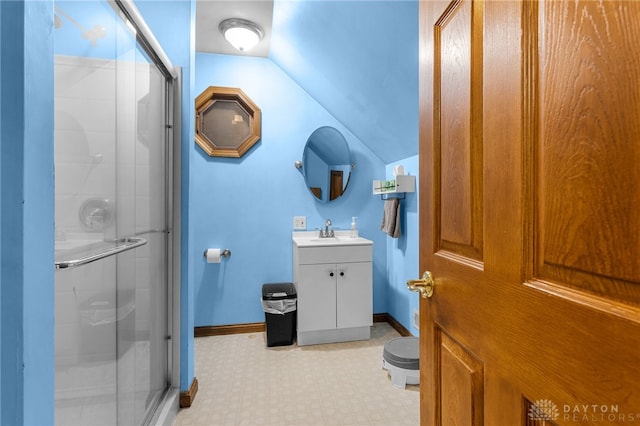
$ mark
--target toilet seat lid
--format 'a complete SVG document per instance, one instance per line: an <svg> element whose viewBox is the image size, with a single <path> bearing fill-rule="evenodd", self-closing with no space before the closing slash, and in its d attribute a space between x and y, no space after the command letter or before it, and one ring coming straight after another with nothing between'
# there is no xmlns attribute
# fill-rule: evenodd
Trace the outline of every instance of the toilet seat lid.
<svg viewBox="0 0 640 426"><path fill-rule="evenodd" d="M397 367L412 370L419 370L419 339L415 337L399 337L390 340L385 344L383 354L383 359L390 364Z"/></svg>

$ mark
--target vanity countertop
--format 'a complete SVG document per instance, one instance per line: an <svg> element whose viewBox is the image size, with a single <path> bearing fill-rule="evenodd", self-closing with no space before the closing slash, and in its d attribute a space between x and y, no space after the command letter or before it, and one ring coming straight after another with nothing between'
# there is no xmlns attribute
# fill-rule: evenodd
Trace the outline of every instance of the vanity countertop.
<svg viewBox="0 0 640 426"><path fill-rule="evenodd" d="M298 247L320 247L341 246L364 245L372 245L373 241L360 237L351 238L349 230L336 230L334 237L319 238L319 231L294 231L292 234L293 243Z"/></svg>

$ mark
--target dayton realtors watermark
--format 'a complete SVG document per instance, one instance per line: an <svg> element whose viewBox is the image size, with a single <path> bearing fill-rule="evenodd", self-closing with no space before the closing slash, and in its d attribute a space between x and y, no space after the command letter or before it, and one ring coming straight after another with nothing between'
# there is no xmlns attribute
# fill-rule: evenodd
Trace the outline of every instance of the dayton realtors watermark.
<svg viewBox="0 0 640 426"><path fill-rule="evenodd" d="M528 417L533 420L550 421L556 421L561 419L565 422L587 422L591 423L602 422L607 422L628 423L636 422L640 423L640 412L635 412L621 409L618 404L564 404L559 406L550 400L538 400L529 408Z"/></svg>
<svg viewBox="0 0 640 426"><path fill-rule="evenodd" d="M621 410L618 404L579 404L573 405L563 404L563 420L567 421L582 422L640 422L640 413L628 412Z"/></svg>

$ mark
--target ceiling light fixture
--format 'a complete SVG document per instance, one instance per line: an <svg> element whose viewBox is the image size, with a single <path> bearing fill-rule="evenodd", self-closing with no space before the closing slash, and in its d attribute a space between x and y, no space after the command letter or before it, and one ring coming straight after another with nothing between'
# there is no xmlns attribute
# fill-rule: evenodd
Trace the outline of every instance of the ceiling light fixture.
<svg viewBox="0 0 640 426"><path fill-rule="evenodd" d="M262 28L250 21L238 18L231 18L222 21L219 25L219 29L227 41L237 49L243 52L250 50L252 48L260 41L264 34Z"/></svg>

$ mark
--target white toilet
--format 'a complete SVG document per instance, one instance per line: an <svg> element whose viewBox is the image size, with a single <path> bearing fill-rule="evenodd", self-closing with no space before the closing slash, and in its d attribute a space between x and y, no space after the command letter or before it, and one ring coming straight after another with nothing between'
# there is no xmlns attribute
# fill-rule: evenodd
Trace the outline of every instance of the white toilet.
<svg viewBox="0 0 640 426"><path fill-rule="evenodd" d="M392 385L405 390L407 384L412 385L418 385L420 380L419 367L419 339L415 337L399 337L391 340L385 344L383 352L383 369L387 370L391 378Z"/></svg>

